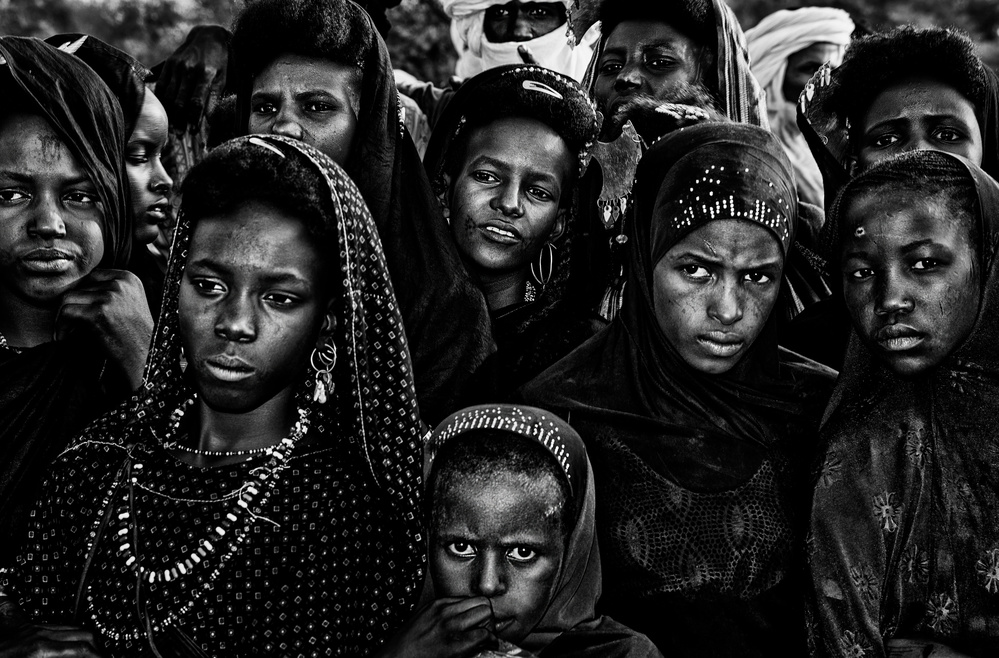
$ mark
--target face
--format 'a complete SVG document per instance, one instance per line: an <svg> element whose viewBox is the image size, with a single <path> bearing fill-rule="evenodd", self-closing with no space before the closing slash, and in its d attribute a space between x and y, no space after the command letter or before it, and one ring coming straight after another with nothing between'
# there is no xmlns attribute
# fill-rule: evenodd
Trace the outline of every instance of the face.
<svg viewBox="0 0 999 658"><path fill-rule="evenodd" d="M842 63L845 47L830 43L816 43L789 56L782 89L783 95L787 101L794 103L810 79L824 63L829 62L833 68L837 67Z"/></svg>
<svg viewBox="0 0 999 658"><path fill-rule="evenodd" d="M983 151L981 130L976 117L974 105L950 86L936 81L915 79L888 87L874 101L864 116L857 163L863 170L882 160L902 152L921 149L942 151L961 156L977 164L981 164Z"/></svg>
<svg viewBox="0 0 999 658"><path fill-rule="evenodd" d="M693 231L671 247L655 267L653 278L654 307L659 325L666 337L688 365L705 374L724 374L736 365L761 333L777 299L783 262L781 246L774 235L763 226L742 220L713 220Z"/></svg>
<svg viewBox="0 0 999 658"><path fill-rule="evenodd" d="M523 118L504 118L476 130L469 137L463 163L453 181L448 181L451 192L450 225L460 251L484 277L527 269L546 241L558 236L564 228L564 215L560 209L560 202L572 172L573 158L565 143L555 131L539 121Z"/></svg>
<svg viewBox="0 0 999 658"><path fill-rule="evenodd" d="M3 294L12 294L30 303L40 305L56 304L62 296L98 265L104 254L103 232L101 227L102 211L95 187L72 153L46 120L37 115L15 114L0 119L0 289Z"/></svg>
<svg viewBox="0 0 999 658"><path fill-rule="evenodd" d="M199 220L193 234L179 296L179 318L182 343L200 396L213 409L235 413L249 412L301 382L312 350L333 324L324 288L322 258L302 221L276 207L252 200L228 213Z"/></svg>
<svg viewBox="0 0 999 658"><path fill-rule="evenodd" d="M980 290L975 255L969 236L970 218L954 217L938 199L914 199L910 193L888 191L858 196L848 205L843 228L844 249L841 263L845 298L852 320L862 340L891 370L902 376L917 376L936 366L969 335L977 315Z"/></svg>
<svg viewBox="0 0 999 658"><path fill-rule="evenodd" d="M356 67L341 64L324 59L285 54L277 58L254 79L250 103L249 129L251 133L276 134L304 141L317 148L341 165L345 164L350 154L358 121L361 73Z"/></svg>
<svg viewBox="0 0 999 658"><path fill-rule="evenodd" d="M169 221L172 211L170 203L173 182L162 165L161 158L167 139L168 122L165 110L151 89L147 89L135 127L127 143L125 158L127 176L129 181L134 221L133 237L138 244L149 244L156 239L160 225Z"/></svg>
<svg viewBox="0 0 999 658"><path fill-rule="evenodd" d="M483 33L487 40L494 43L528 41L550 33L566 22L566 8L562 2L522 2L514 0L505 4L492 6L486 9L483 28Z"/></svg>
<svg viewBox="0 0 999 658"><path fill-rule="evenodd" d="M609 35L598 64L594 89L597 105L607 118L624 102L635 95L644 95L656 98L668 98L680 85L703 83L702 47L669 25L661 22L625 21L616 26Z"/></svg>
<svg viewBox="0 0 999 658"><path fill-rule="evenodd" d="M431 530L430 569L438 597L488 597L492 605L497 634L501 639L515 643L525 638L541 619L551 599L563 558L564 544L560 523L553 519L552 510L558 510L561 497L556 487L540 488L514 474L499 473L487 482L470 480L453 487L441 503L439 518Z"/></svg>

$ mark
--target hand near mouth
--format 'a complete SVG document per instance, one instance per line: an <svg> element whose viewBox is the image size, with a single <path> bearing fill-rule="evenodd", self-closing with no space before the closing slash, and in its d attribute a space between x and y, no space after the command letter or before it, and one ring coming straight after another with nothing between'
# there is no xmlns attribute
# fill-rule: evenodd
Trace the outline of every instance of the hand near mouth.
<svg viewBox="0 0 999 658"><path fill-rule="evenodd" d="M414 614L403 628L374 654L375 658L443 658L476 655L480 652L497 646L497 638L489 627L493 625L492 609L486 597L442 598L428 604Z"/></svg>

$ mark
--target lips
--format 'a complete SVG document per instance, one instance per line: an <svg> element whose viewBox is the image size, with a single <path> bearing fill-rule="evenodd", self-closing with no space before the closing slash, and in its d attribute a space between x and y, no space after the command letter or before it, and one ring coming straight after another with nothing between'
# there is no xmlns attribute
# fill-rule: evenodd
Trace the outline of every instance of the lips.
<svg viewBox="0 0 999 658"><path fill-rule="evenodd" d="M510 224L502 222L490 221L480 226L479 229L487 240L500 244L509 245L518 244L522 241L522 237L519 231Z"/></svg>
<svg viewBox="0 0 999 658"><path fill-rule="evenodd" d="M172 212L172 207L167 200L162 200L147 207L146 212L147 216L154 220L155 223L162 223L168 220Z"/></svg>
<svg viewBox="0 0 999 658"><path fill-rule="evenodd" d="M883 349L890 352L898 352L910 350L922 343L927 338L925 334L907 325L897 324L893 324L883 327L876 331L874 338L876 343Z"/></svg>
<svg viewBox="0 0 999 658"><path fill-rule="evenodd" d="M740 335L732 333L720 331L712 331L705 334L699 335L697 338L698 343L710 354L718 358L730 358L739 353L745 344L745 342Z"/></svg>
<svg viewBox="0 0 999 658"><path fill-rule="evenodd" d="M57 274L64 273L72 267L74 259L73 255L60 249L48 247L34 249L24 254L20 259L25 269L38 274Z"/></svg>
<svg viewBox="0 0 999 658"><path fill-rule="evenodd" d="M245 379L249 377L254 373L255 369L242 359L238 357L227 355L219 355L205 360L205 365L206 369L212 376L221 381L228 382L237 382Z"/></svg>

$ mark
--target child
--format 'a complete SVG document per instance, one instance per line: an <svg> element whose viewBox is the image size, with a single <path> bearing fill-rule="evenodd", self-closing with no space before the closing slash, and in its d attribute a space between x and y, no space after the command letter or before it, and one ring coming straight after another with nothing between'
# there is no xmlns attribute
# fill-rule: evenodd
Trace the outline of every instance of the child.
<svg viewBox="0 0 999 658"><path fill-rule="evenodd" d="M661 655L646 637L594 612L600 590L601 571L594 527L594 500L592 474L581 438L571 427L553 415L539 409L506 405L488 405L469 408L451 416L435 430L428 443L426 459L430 578L422 606L380 656L552 656L653 657Z"/></svg>

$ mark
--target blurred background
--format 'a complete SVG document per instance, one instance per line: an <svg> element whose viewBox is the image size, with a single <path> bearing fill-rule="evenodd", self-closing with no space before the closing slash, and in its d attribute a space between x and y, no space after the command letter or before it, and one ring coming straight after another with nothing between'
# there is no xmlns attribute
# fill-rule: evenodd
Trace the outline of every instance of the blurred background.
<svg viewBox="0 0 999 658"><path fill-rule="evenodd" d="M43 37L56 33L73 31L93 34L131 53L149 66L162 61L178 46L193 25L210 23L228 26L246 0L0 0L0 33ZM967 32L979 45L981 57L999 71L999 0L842 0L806 3L783 0L728 0L745 28L752 27L761 18L778 9L814 5L836 6L848 10L862 29L872 30L903 23L927 25L955 26ZM392 26L387 40L396 66L422 79L443 83L453 71L455 55L448 33L448 21L436 0L387 0L386 15Z"/></svg>

